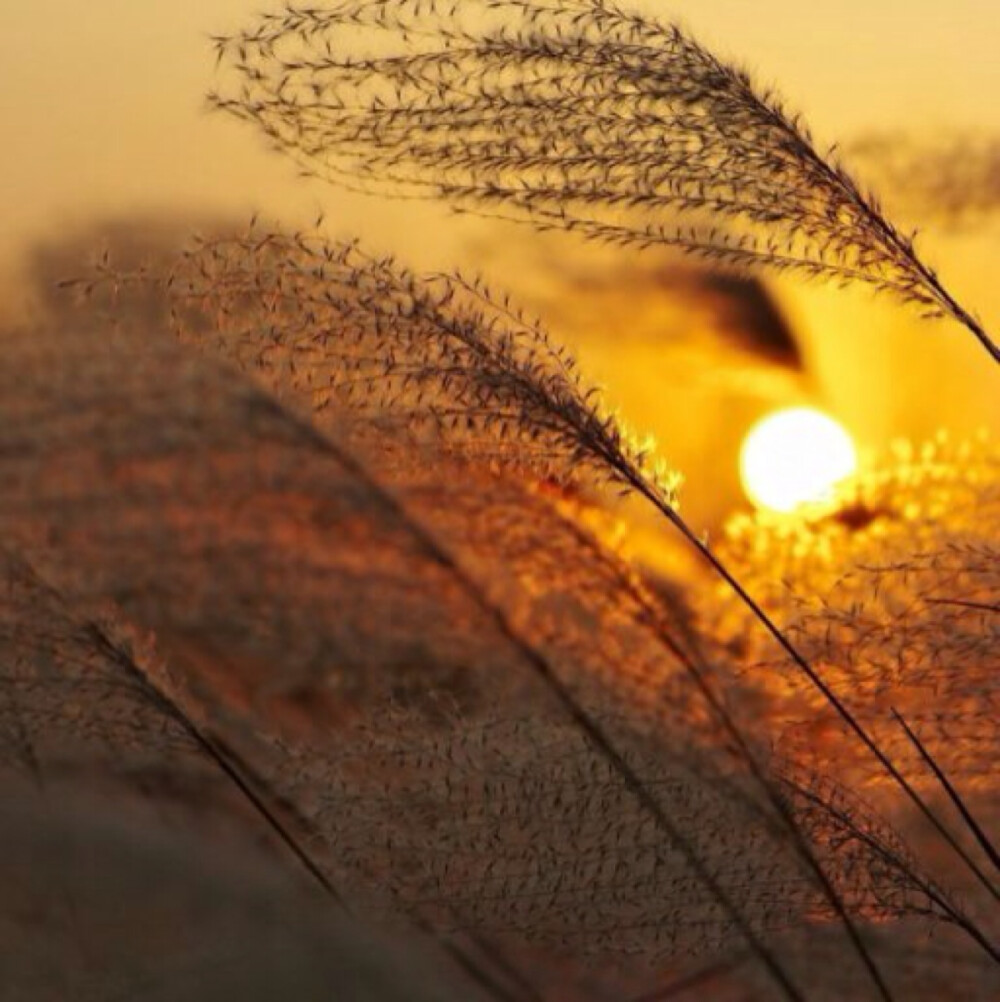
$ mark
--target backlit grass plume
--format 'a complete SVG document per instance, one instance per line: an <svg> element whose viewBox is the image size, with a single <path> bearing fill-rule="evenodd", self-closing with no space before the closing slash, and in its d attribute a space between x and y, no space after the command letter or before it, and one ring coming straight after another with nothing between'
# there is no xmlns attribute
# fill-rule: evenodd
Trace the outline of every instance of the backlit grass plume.
<svg viewBox="0 0 1000 1002"><path fill-rule="evenodd" d="M463 210L500 215L623 245L670 245L724 267L763 267L846 284L857 282L894 295L934 317L949 316L965 326L999 362L1000 351L977 320L955 300L917 253L911 237L893 225L832 154L819 153L808 130L772 93L758 91L746 73L722 61L677 26L627 11L606 0L569 0L555 4L525 0L345 0L325 8L293 8L265 15L239 34L215 39L227 76L211 100L216 107L259 126L278 150L292 156L307 174L398 197L437 197Z"/></svg>
<svg viewBox="0 0 1000 1002"><path fill-rule="evenodd" d="M535 465L544 476L565 480L609 482L647 499L728 585L815 690L971 869L975 864L865 726L753 596L676 511L670 480L654 470L577 375L569 356L550 344L544 331L480 285L452 275L419 279L390 260L371 258L351 243L335 245L305 233L289 234L252 230L242 236L204 240L161 275L123 275L103 264L104 282L119 286L160 280L173 296L175 321L182 337L217 343L221 354L262 377L267 386L320 414L330 408L339 420L353 413L369 429L373 421L417 431L432 429L449 449L513 466Z"/></svg>
<svg viewBox="0 0 1000 1002"><path fill-rule="evenodd" d="M315 234L266 231L253 225L244 235L201 240L163 275L120 275L106 268L105 277L116 284L155 281L170 289L175 327L182 338L209 342L285 396L306 404L316 417L331 409L337 417L446 443L452 452L496 461L560 482L606 481L621 488L639 487L671 511L678 479L651 455L651 445L639 445L617 416L604 408L598 390L581 379L571 352L553 342L542 326L478 281L452 275L417 276L391 259L369 256L353 242L330 242Z"/></svg>
<svg viewBox="0 0 1000 1002"><path fill-rule="evenodd" d="M955 444L944 438L918 449L903 446L881 461L881 469L863 474L843 490L842 507L836 513L783 521L764 516L733 522L723 556L815 663L823 665L832 684L856 703L883 745L917 778L924 771L919 754L886 710L889 698L921 737L945 772L989 814L990 828L999 820L994 794L1000 759L1000 611L1000 551L996 542L1000 526L1000 447L986 439ZM789 712L784 741L816 754L817 708L810 697ZM843 760L842 767L853 771L860 786L874 782L864 763ZM746 654L749 664L769 659L768 652L752 641ZM766 677L784 676L783 690L787 696L793 682L775 660ZM722 635L737 635L734 622L718 625ZM742 609L730 604L730 611L745 619ZM918 784L934 782L927 774Z"/></svg>
<svg viewBox="0 0 1000 1002"><path fill-rule="evenodd" d="M116 596L191 692L230 761L240 761L288 829L312 870L353 905L377 894L456 948L469 933L499 948L526 942L601 966L633 956L665 970L689 954L724 954L749 934L766 948L789 927L830 923L835 915L748 775L733 766L653 606L611 557L513 481L419 457L395 464L388 491L364 477L335 443L335 421L320 434L236 374L150 330L121 328L117 337L37 331L8 337L1 447L6 475L0 514L17 542L65 588L89 601ZM897 922L926 913L929 882L872 854L878 823L853 810L844 825L796 802L793 818L857 921ZM53 692L18 689L6 725L45 717ZM572 700L560 706L537 680L542 664ZM618 758L593 741L567 706L599 728ZM60 705L90 707L73 678ZM720 673L703 666L714 688Z"/></svg>
<svg viewBox="0 0 1000 1002"><path fill-rule="evenodd" d="M528 940L574 954L593 950L670 964L691 952L726 950L738 929L756 943L824 907L808 877L733 775L712 766L716 750L681 698L666 649L568 529L533 502L530 518L512 483L502 500L491 481L439 464L425 485L384 490L327 437L268 398L239 375L159 337L154 329L101 339L38 331L8 337L2 433L5 479L0 511L16 542L80 600L122 599L127 616L157 637L157 649L192 690L223 744L252 766L256 789L275 792L320 875L351 903L378 896L456 945L471 934L499 944ZM52 696L31 691L35 715ZM524 587L516 608L508 592L521 580ZM775 879L788 889L773 904ZM506 587L487 584L502 572ZM734 831L745 850L732 852Z"/></svg>

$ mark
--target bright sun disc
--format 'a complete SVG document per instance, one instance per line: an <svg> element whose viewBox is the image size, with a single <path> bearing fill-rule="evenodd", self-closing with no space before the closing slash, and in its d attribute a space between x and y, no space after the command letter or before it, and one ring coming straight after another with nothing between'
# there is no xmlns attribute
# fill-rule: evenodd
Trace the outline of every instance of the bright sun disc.
<svg viewBox="0 0 1000 1002"><path fill-rule="evenodd" d="M745 492L756 506L780 512L789 512L801 504L828 500L835 484L855 471L857 464L856 450L848 433L832 418L815 409L800 407L773 412L753 426L744 441L740 457L740 473Z"/></svg>

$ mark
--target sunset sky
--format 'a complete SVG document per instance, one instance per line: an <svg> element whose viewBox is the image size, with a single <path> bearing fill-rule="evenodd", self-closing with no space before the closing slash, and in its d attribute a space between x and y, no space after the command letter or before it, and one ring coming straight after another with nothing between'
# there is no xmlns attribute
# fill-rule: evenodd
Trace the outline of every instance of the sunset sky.
<svg viewBox="0 0 1000 1002"><path fill-rule="evenodd" d="M10 5L0 37L1 123L6 148L0 166L0 262L7 271L27 245L98 218L146 214L247 216L253 211L296 224L325 211L328 228L337 236L360 235L379 248L398 250L419 266L482 265L483 225L454 219L442 206L402 204L355 196L297 179L288 164L266 151L253 130L204 112L203 96L214 80L208 34L235 30L262 8L257 0L173 0L166 2L48 0ZM639 7L681 19L699 38L752 69L760 82L776 85L792 107L803 111L822 141L848 141L873 131L901 131L927 137L939 129L1000 133L1000 14L994 0L844 0L823 6L795 0L699 0L687 3L635 0ZM996 376L972 341L949 325L921 326L893 304L873 304L866 295L803 288L795 282L776 285L778 300L808 347L825 400L866 444L880 445L897 433L923 437L942 424L962 432L987 423L1000 432ZM922 247L952 287L997 331L1000 327L995 228L974 237L927 232ZM592 344L583 353L601 366L601 346ZM653 384L635 395L655 402L659 390ZM492 277L518 292L517 275ZM516 239L494 229L489 240ZM639 417L647 421L654 406L646 405Z"/></svg>

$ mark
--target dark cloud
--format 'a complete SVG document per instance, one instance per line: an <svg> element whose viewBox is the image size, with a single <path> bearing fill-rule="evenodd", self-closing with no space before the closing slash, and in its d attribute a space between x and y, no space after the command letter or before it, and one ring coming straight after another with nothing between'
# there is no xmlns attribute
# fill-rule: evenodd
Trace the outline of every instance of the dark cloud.
<svg viewBox="0 0 1000 1002"><path fill-rule="evenodd" d="M800 348L791 327L773 296L764 283L757 279L707 272L688 276L688 289L709 298L723 321L722 328L746 350L753 352L774 363L791 369L802 370L804 365Z"/></svg>

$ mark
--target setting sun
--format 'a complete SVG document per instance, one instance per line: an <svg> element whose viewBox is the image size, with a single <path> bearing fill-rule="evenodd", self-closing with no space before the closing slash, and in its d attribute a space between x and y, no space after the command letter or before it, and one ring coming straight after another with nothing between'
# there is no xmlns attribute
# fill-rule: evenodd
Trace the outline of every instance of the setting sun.
<svg viewBox="0 0 1000 1002"><path fill-rule="evenodd" d="M813 408L797 407L774 412L755 424L745 439L740 456L741 480L747 496L756 506L786 513L804 503L824 500L836 483L855 471L857 460L854 444L843 427L827 415Z"/></svg>

